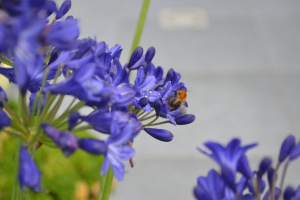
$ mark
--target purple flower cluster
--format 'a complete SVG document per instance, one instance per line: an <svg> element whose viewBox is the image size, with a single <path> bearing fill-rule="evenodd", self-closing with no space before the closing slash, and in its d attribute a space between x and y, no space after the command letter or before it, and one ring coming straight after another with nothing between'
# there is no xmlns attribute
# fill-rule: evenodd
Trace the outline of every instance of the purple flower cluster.
<svg viewBox="0 0 300 200"><path fill-rule="evenodd" d="M289 186L283 191L283 185L286 171L289 163L300 156L300 140L296 146L295 136L291 135L284 140L281 147L277 165L275 169L272 166L272 160L267 157L261 161L257 170L251 170L247 157L245 154L247 150L257 145L255 144L241 146L239 139L233 139L225 147L218 143L214 142L207 142L204 144L211 152L210 154L200 148L199 151L213 159L220 166L220 173L213 169L209 171L208 175L205 177L202 176L198 178L197 185L194 190L194 194L197 199L206 200L257 200L261 199L266 200L275 200L279 199L290 200L296 200L300 199L300 184L297 189ZM283 174L280 182L280 186L276 188L276 182L278 178L278 173L279 167L283 164L285 165ZM238 181L236 181L236 177L239 172L240 177ZM267 183L263 178L266 173L267 179ZM269 189L265 190L268 186Z"/></svg>
<svg viewBox="0 0 300 200"><path fill-rule="evenodd" d="M127 64L123 65L119 61L122 49L119 44L111 48L105 43L90 38L78 39L80 33L77 20L70 16L65 16L71 7L71 0L65 0L59 8L54 1L46 0L1 0L0 5L0 63L11 67L0 67L0 74L4 75L11 82L18 86L20 93L20 102L21 115L17 115L7 104L8 99L4 91L0 86L0 128L20 138L23 144L20 151L19 182L22 189L26 186L35 191L40 191L40 173L30 154L43 144L49 145L49 137L51 140L50 145L55 145L60 148L64 156L70 157L78 148L92 154L104 156L104 160L101 168L101 174L105 174L111 166L116 179L122 180L125 172L125 161L130 159L132 165L132 158L135 153L132 147L135 137L143 130L151 136L161 141L168 142L174 138L173 134L168 130L152 128L154 126L163 124L184 125L192 123L195 119L194 115L186 114L187 103L186 98L187 89L184 83L180 82L181 75L173 69L168 70L166 76L161 66L155 66L152 61L155 54L155 48L150 46L144 55L142 46L136 48ZM106 140L101 140L101 135L96 139L77 137L76 132L92 129L108 136ZM59 116L57 113L66 95L74 97L69 105ZM81 115L79 109L85 106L93 110L87 115ZM136 70L136 77L133 84L129 82L129 76L134 74ZM54 19L50 22L48 17L54 14ZM155 122L163 117L164 121Z"/></svg>

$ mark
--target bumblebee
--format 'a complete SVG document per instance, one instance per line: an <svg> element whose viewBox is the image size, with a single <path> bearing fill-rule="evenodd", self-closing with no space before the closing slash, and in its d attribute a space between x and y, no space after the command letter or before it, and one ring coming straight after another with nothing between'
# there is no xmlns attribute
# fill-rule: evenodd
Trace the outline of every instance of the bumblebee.
<svg viewBox="0 0 300 200"><path fill-rule="evenodd" d="M175 92L174 96L170 97L168 100L168 105L171 109L171 111L177 110L179 108L184 108L185 110L186 106L185 101L187 97L187 94L185 90L180 90L176 91L173 92Z"/></svg>

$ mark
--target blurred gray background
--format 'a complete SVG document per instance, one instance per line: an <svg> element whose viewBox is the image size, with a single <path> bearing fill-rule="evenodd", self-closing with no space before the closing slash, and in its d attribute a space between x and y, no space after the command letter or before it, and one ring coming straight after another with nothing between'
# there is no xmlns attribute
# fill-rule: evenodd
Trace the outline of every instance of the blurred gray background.
<svg viewBox="0 0 300 200"><path fill-rule="evenodd" d="M243 144L259 141L259 146L248 152L253 169L258 167L260 159L266 155L271 155L276 162L281 143L286 136L292 133L300 140L300 54L300 0L293 0L242 0L217 1L201 0L152 0L150 6L149 11L140 45L146 49L151 46L156 47L156 55L153 61L156 66L160 65L166 70L173 68L180 73L189 90L187 100L190 106L188 112L196 115L196 120L193 124L186 126L175 126L167 125L161 127L171 130L175 136L172 142L164 143L156 140L142 131L133 144L137 154L134 158L135 165L133 169L128 168L124 181L119 183L117 188L111 199L151 200L155 199L193 199L192 189L196 184L197 177L206 174L213 167L218 170L217 165L196 150L197 146L203 147L202 143L208 140L218 141L225 144L234 137L241 137ZM143 0L112 0L108 1L92 0L83 1L72 0L73 5L70 13L76 18L80 19L81 37L97 37L98 41L106 41L111 47L117 43L122 45L123 49L122 60L124 64L127 60L141 5ZM295 186L300 183L300 160L295 160L289 170L286 182Z"/></svg>

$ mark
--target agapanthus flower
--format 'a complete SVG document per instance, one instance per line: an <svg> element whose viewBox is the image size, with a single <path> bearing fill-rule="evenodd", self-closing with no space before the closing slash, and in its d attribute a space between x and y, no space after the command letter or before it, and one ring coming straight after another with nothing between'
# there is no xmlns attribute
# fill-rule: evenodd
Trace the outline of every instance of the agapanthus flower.
<svg viewBox="0 0 300 200"><path fill-rule="evenodd" d="M221 175L224 179L224 181L228 184L231 189L235 190L235 179L237 168L238 162L240 159L248 149L252 148L257 145L256 143L244 146L244 147L240 146L240 142L241 143L239 139L234 139L230 141L226 147L224 147L218 143L214 142L206 142L205 145L207 148L211 150L212 154L210 154L198 148L199 151L206 155L210 157L221 166Z"/></svg>
<svg viewBox="0 0 300 200"><path fill-rule="evenodd" d="M42 189L41 184L40 186L41 175L36 164L33 160L32 158L25 147L23 146L21 146L19 156L19 173L18 178L20 186L24 191L26 186L27 187L36 192L41 191Z"/></svg>
<svg viewBox="0 0 300 200"><path fill-rule="evenodd" d="M150 128L144 128L145 132L146 132L153 137L161 141L168 142L172 140L174 136L170 131L162 129Z"/></svg>
<svg viewBox="0 0 300 200"><path fill-rule="evenodd" d="M289 156L293 149L295 145L295 137L292 135L291 135L287 137L282 144L280 151L279 158L279 162L282 162Z"/></svg>
<svg viewBox="0 0 300 200"><path fill-rule="evenodd" d="M72 155L76 150L78 147L78 141L77 137L69 133L67 133L60 131L45 123L43 123L42 126L45 132L55 143L62 151L65 156L68 157Z"/></svg>
<svg viewBox="0 0 300 200"><path fill-rule="evenodd" d="M125 174L123 160L128 160L133 157L135 152L134 152L133 148L125 144L132 138L133 130L133 126L131 123L127 123L126 125L121 128L119 125L118 120L114 120L111 124L111 135L105 142L105 143L107 147L107 153L105 154L105 158L102 165L101 174L103 174L107 173L110 165L116 178L120 181L123 180L124 172Z"/></svg>

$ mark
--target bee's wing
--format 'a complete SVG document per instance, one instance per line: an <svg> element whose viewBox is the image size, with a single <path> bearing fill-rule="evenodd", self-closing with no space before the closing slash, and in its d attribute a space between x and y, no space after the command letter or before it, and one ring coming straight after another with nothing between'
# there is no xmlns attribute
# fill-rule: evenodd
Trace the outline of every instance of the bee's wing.
<svg viewBox="0 0 300 200"><path fill-rule="evenodd" d="M180 109L182 114L182 115L186 115L187 111L187 106L186 102L183 102L181 105Z"/></svg>

